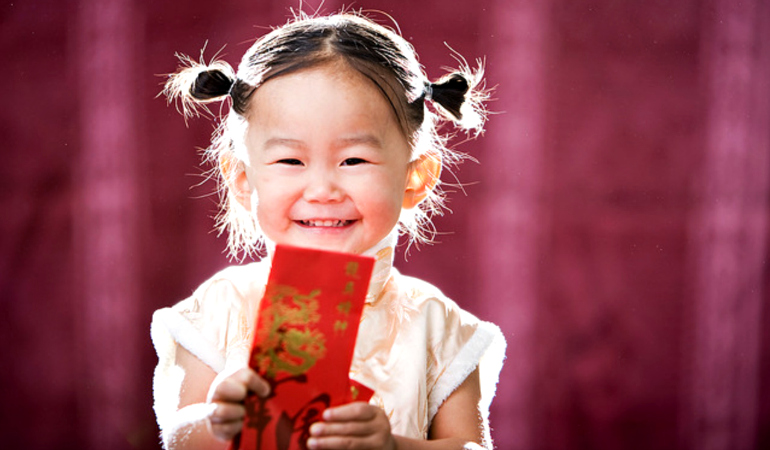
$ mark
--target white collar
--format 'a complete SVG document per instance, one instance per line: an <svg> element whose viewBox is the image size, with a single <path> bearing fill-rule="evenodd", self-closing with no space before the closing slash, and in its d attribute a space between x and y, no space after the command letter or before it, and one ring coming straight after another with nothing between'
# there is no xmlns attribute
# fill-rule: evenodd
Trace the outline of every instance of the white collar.
<svg viewBox="0 0 770 450"><path fill-rule="evenodd" d="M398 231L394 230L380 242L368 250L361 254L365 256L370 256L375 258L375 262L366 298L366 303L372 303L377 299L390 278L394 259L395 249L398 237Z"/></svg>

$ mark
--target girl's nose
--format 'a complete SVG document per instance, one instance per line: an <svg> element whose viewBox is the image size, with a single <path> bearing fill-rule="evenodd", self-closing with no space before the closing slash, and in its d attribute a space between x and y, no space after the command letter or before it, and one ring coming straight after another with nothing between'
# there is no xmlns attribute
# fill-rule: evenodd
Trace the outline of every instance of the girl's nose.
<svg viewBox="0 0 770 450"><path fill-rule="evenodd" d="M333 171L327 170L317 170L305 175L308 177L304 193L305 200L309 202L337 202L343 200L344 194Z"/></svg>

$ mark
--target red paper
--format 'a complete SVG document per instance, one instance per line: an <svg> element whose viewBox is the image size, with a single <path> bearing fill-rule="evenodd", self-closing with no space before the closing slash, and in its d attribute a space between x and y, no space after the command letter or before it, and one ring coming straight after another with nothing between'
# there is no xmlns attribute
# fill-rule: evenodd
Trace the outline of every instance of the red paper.
<svg viewBox="0 0 770 450"><path fill-rule="evenodd" d="M320 419L324 409L356 401L368 401L374 392L348 377L361 315L375 259L356 255L322 251L277 245L265 293L260 304L249 365L271 384L271 394L266 400L251 395L246 402L247 415L240 437L235 440L233 447L242 450L285 450L306 449L310 425Z"/></svg>

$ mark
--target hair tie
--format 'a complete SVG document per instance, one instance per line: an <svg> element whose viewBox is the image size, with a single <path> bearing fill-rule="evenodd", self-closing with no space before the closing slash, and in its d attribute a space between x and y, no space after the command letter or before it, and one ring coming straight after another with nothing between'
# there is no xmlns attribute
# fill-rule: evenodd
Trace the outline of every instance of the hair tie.
<svg viewBox="0 0 770 450"><path fill-rule="evenodd" d="M231 97L232 99L233 94L233 90L236 84L237 84L238 78L236 78L238 77L234 78L228 90L227 95Z"/></svg>
<svg viewBox="0 0 770 450"><path fill-rule="evenodd" d="M425 101L430 100L432 100L433 94L433 87L432 83L426 83L424 87L423 96Z"/></svg>

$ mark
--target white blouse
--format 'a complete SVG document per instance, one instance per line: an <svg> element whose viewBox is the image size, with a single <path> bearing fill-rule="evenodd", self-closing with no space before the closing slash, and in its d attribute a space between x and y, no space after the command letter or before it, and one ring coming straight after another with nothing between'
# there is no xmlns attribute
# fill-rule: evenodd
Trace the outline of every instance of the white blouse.
<svg viewBox="0 0 770 450"><path fill-rule="evenodd" d="M486 420L504 358L505 340L499 328L492 323L481 321L444 296L436 287L418 279L401 275L392 265L394 248L386 241L371 252L377 259L360 325L350 373L351 378L373 389L375 393L370 402L381 407L389 417L393 434L426 440L431 422L439 407L473 370L479 368L481 380L481 413ZM179 413L179 395L184 374L175 363L175 351L180 345L218 373L229 373L247 365L258 303L262 297L270 267L270 258L256 263L226 268L204 283L188 298L169 308L160 309L152 316L151 335L159 360L154 376L154 409L162 432L175 428L186 415Z"/></svg>

